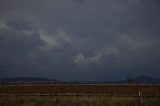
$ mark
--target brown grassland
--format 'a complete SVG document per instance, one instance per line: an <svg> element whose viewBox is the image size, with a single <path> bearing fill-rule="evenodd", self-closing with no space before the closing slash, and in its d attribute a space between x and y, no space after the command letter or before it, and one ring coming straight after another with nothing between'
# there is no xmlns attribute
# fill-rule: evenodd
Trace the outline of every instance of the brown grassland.
<svg viewBox="0 0 160 106"><path fill-rule="evenodd" d="M0 106L160 106L160 84L22 84L18 85L0 85ZM143 96L139 96L139 92L141 92Z"/></svg>

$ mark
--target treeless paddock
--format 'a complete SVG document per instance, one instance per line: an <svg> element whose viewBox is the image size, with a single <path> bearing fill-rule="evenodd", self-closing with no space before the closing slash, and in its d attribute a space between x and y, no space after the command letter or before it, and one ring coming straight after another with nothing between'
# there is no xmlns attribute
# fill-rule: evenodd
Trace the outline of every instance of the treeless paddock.
<svg viewBox="0 0 160 106"><path fill-rule="evenodd" d="M0 85L0 106L160 106L160 85L158 84L22 84L18 85Z"/></svg>
<svg viewBox="0 0 160 106"><path fill-rule="evenodd" d="M142 96L151 97L160 97L160 84L21 84L19 85L0 85L0 95L13 95L38 96L77 96L75 95L80 96L84 95L87 96L94 96L98 95L107 96L140 96L139 93L140 91L142 94Z"/></svg>
<svg viewBox="0 0 160 106"><path fill-rule="evenodd" d="M141 99L138 97L127 97L109 96L73 96L30 96L14 96L9 95L7 96L0 96L0 106L160 106L160 99L156 97L143 97L143 98L142 102Z"/></svg>

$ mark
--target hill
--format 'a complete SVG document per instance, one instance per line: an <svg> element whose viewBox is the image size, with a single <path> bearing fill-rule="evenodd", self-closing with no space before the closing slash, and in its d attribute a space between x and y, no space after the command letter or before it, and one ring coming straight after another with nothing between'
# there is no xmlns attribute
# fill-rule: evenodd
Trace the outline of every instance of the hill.
<svg viewBox="0 0 160 106"><path fill-rule="evenodd" d="M160 83L160 79L158 78L154 78L146 76L138 76L132 79L135 81L133 82L138 83Z"/></svg>
<svg viewBox="0 0 160 106"><path fill-rule="evenodd" d="M3 83L54 83L58 81L51 79L50 79L43 77L13 77L9 78L4 78L0 79L0 82Z"/></svg>

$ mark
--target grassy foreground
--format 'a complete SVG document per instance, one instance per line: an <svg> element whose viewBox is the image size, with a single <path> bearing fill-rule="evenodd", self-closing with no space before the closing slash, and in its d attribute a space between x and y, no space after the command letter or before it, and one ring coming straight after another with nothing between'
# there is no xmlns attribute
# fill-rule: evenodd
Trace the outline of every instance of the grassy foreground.
<svg viewBox="0 0 160 106"><path fill-rule="evenodd" d="M133 95L138 96L139 91L141 91L143 94L143 96L160 96L160 84L21 84L19 85L0 85L0 94L31 94L67 94L65 93L74 94L108 94L115 95L113 94L120 95Z"/></svg>
<svg viewBox="0 0 160 106"><path fill-rule="evenodd" d="M125 97L107 96L1 96L0 99L0 106L160 106L160 99L156 97L149 98L144 97L141 104L141 101L139 97Z"/></svg>

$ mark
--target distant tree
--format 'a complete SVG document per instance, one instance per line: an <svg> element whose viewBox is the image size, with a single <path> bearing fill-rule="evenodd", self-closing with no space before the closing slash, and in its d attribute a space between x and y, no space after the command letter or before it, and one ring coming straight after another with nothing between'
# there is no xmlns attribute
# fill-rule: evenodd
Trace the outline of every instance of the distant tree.
<svg viewBox="0 0 160 106"><path fill-rule="evenodd" d="M134 83L134 81L132 77L128 77L127 80L128 83L130 84Z"/></svg>

